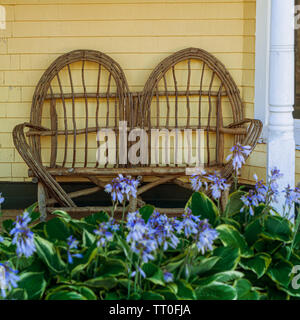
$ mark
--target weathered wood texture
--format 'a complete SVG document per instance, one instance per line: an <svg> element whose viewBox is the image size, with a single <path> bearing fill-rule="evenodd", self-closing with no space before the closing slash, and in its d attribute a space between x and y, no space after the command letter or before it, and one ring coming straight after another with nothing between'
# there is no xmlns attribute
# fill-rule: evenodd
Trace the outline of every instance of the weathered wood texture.
<svg viewBox="0 0 300 320"><path fill-rule="evenodd" d="M203 131L205 136L203 148L205 155L204 167L218 171L230 181L233 171L232 165L224 160L224 147L239 142L254 149L262 129L262 124L259 120L245 119L243 115L243 105L239 91L233 79L222 63L211 54L201 49L189 48L176 52L158 64L149 77L142 92L130 92L124 72L118 63L104 53L92 50L76 50L63 55L56 59L45 72L37 85L32 101L30 122L17 125L12 132L15 146L29 168L30 175L36 177L40 183L39 200L42 211L53 209L48 206L58 203L72 212L94 212L102 208L77 208L72 198L93 193L104 187L101 177L114 176L119 173L129 174L135 177L149 175L157 177L155 181L140 188L138 194L163 183L172 181L186 188L190 188L188 184L181 182L177 177L186 175L186 169L190 165L178 164L180 147L177 140L174 144L174 164L167 162L164 166L159 161L152 165L151 152L155 151L155 157L159 159L159 147L153 148L149 142L147 149L146 163L125 164L120 161L124 154L119 153L120 121L126 121L128 131L137 128L143 129L150 142L152 129L161 130L186 129ZM96 137L93 145L90 138L102 129L112 129L117 136L115 148L116 152L116 161L110 166L106 163L102 164L98 156L93 164L90 160L90 153L100 149L100 141ZM83 177L95 183L96 187L67 194L56 180L56 176ZM128 152L133 143L129 141L126 150L121 153ZM191 147L192 138L184 142ZM46 161L43 154L44 148L47 152ZM174 215L179 209L169 210ZM76 114L80 108L80 117ZM233 137L227 141L227 135ZM191 157L190 150L187 157ZM142 203L140 198L137 204Z"/></svg>

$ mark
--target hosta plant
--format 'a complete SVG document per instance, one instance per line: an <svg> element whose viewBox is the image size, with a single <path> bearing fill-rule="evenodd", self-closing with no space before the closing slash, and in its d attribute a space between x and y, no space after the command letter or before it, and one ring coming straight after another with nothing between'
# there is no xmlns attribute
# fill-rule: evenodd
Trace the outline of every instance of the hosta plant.
<svg viewBox="0 0 300 320"><path fill-rule="evenodd" d="M171 218L147 204L135 212L128 212L128 202L137 195L138 180L120 175L104 188L112 196L112 207L110 212L100 212L78 220L63 211L54 211L48 222L39 222L39 215L34 204L14 221L9 219L3 222L0 238L0 299L90 300L105 299L111 300L126 299L174 300L179 299L220 299L225 300L298 299L300 295L294 284L294 267L300 265L300 237L298 232L300 216L293 216L294 205L300 203L300 191L289 186L281 192L286 201L280 213L272 207L281 193L276 182L283 176L276 167L272 170L265 183L255 176L256 183L253 189L238 188L237 177L245 157L249 152L249 147L238 145L232 148L232 155L228 157L235 170L234 184L225 209L220 200L222 195L230 187L229 183L216 172L207 174L204 170L190 177L194 192L180 216ZM117 207L122 208L121 219L116 219Z"/></svg>

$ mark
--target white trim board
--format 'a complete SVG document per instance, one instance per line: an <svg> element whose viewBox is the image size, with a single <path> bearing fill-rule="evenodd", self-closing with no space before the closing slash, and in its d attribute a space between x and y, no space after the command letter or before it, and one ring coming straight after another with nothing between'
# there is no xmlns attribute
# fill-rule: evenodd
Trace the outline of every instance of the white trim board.
<svg viewBox="0 0 300 320"><path fill-rule="evenodd" d="M256 39L255 62L255 88L254 111L254 118L261 120L264 126L260 141L264 143L267 142L268 111L269 105L269 62L270 40L270 24L271 4L271 0L256 0ZM296 149L300 151L300 119L295 119L294 121Z"/></svg>
<svg viewBox="0 0 300 320"><path fill-rule="evenodd" d="M264 126L261 138L261 141L266 142L267 140L268 111L269 105L269 62L270 40L270 26L271 4L271 0L256 0L256 38L255 61L255 87L254 110L254 118L262 121Z"/></svg>
<svg viewBox="0 0 300 320"><path fill-rule="evenodd" d="M294 135L296 146L296 150L300 150L300 119L294 119Z"/></svg>

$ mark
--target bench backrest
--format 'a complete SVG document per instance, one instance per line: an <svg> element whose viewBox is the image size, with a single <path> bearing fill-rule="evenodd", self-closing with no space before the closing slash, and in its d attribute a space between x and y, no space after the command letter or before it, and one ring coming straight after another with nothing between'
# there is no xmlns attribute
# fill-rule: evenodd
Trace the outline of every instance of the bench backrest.
<svg viewBox="0 0 300 320"><path fill-rule="evenodd" d="M44 165L51 167L102 167L98 154L100 143L96 137L97 131L104 128L113 130L117 134L116 145L116 167L120 166L118 150L119 121L127 121L129 130L136 127L143 128L148 136L148 146L147 161L149 165L153 159L153 150L156 158L162 157L158 146L151 146L151 130L182 130L186 129L203 131L201 144L205 157L200 159L210 166L222 165L224 161L224 153L234 142L241 141L244 133L243 129L227 129L226 125L243 119L242 101L237 86L223 64L213 56L204 50L193 48L189 48L180 51L163 60L152 72L142 92L130 92L125 75L119 64L103 53L92 50L76 50L58 57L45 72L37 85L32 101L31 124L45 127L44 131L34 131L29 133L30 141L35 153ZM191 152L200 143L195 132L190 135L188 131L181 136L189 145L188 158L190 162ZM178 131L174 137L173 149L175 149L172 161L178 163ZM231 137L225 141L225 137L228 133ZM129 165L131 166L145 166L145 164ZM132 144L128 143L127 150Z"/></svg>

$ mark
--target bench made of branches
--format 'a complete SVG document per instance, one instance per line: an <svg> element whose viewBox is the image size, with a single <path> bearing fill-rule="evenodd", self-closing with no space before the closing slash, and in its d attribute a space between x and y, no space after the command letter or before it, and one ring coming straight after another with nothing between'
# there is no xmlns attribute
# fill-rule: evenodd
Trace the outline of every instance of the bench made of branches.
<svg viewBox="0 0 300 320"><path fill-rule="evenodd" d="M72 213L81 212L91 213L107 209L100 207L78 207L73 200L77 197L92 194L104 188L107 179L120 173L137 177L151 176L151 181L140 186L136 205L142 205L142 193L163 183L172 182L187 188L191 186L180 178L186 175L186 169L193 166L175 161L179 154L177 143L173 149L175 160L163 164L160 160L153 163L152 158L161 159L160 147L148 144L143 163L122 163L121 159L124 155L119 153L120 143L120 121L127 124L127 132L136 128L142 129L150 142L152 130L200 130L204 134L202 144L203 157L205 170L217 170L224 177L230 180L234 170L230 163L225 163L225 151L238 142L255 147L262 129L262 123L258 120L243 118L244 106L238 88L230 74L218 59L202 49L188 48L177 52L164 59L152 72L142 90L130 90L124 73L119 64L106 54L93 50L76 50L58 57L43 74L35 89L32 101L30 121L16 126L13 131L13 138L15 146L29 168L29 175L38 180L38 196L39 208L44 220L48 211L60 208ZM101 155L97 153L102 144L96 134L103 129L109 129L116 133L115 147L115 163L101 162ZM96 186L67 194L58 181L58 177L86 178ZM163 209L168 214L179 214L183 209ZM129 74L135 72L143 75L144 70L127 70ZM195 138L192 134L187 142L190 146L194 143ZM129 140L125 152L129 151L134 142ZM187 153L191 156L192 147Z"/></svg>

